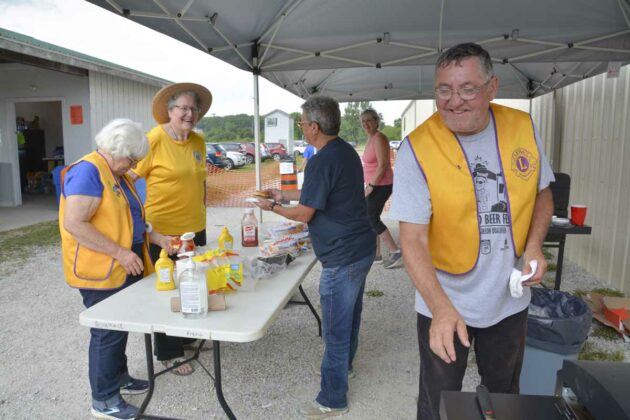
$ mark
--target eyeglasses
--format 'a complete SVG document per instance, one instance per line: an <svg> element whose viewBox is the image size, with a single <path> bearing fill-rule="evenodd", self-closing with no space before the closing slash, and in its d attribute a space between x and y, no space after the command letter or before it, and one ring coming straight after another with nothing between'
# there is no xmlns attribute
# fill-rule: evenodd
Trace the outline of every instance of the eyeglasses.
<svg viewBox="0 0 630 420"><path fill-rule="evenodd" d="M135 167L139 161L141 159L133 159L129 157L125 158L128 160L130 164L128 165L131 167Z"/></svg>
<svg viewBox="0 0 630 420"><path fill-rule="evenodd" d="M447 87L442 86L435 88L435 94L438 99L443 100L450 100L455 92L462 100L474 100L477 96L481 89L488 85L492 78L492 76L489 80L482 85L478 87L465 87L458 90L454 90Z"/></svg>
<svg viewBox="0 0 630 420"><path fill-rule="evenodd" d="M190 112L194 114L195 114L200 112L200 108L196 107L183 106L177 105L173 105L173 107L177 108L183 112L184 114L188 114L186 113Z"/></svg>
<svg viewBox="0 0 630 420"><path fill-rule="evenodd" d="M316 123L317 125L317 122L313 121L299 121L297 124L301 127L299 128L303 128L303 125L305 124L309 124Z"/></svg>

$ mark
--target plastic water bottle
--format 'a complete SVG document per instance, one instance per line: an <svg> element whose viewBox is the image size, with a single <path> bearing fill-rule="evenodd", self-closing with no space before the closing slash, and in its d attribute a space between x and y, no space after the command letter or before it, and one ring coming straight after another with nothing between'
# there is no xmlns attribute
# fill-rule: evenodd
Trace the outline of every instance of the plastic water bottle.
<svg viewBox="0 0 630 420"><path fill-rule="evenodd" d="M207 285L205 276L197 272L194 261L192 259L192 251L188 259L184 264L184 268L182 272L178 274L179 284L179 291L181 303L181 312L185 318L202 318L206 316L208 309L208 296Z"/></svg>

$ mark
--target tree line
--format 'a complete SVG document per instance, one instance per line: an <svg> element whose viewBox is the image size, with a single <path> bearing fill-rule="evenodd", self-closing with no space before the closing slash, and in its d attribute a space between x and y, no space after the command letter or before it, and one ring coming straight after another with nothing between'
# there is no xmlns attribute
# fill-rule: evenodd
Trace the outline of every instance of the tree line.
<svg viewBox="0 0 630 420"><path fill-rule="evenodd" d="M254 140L254 116L245 114L203 117L197 124L197 128L202 130L208 142L245 142ZM353 141L359 144L366 143L366 136L361 126L360 115L363 110L372 107L371 103L367 101L349 103L345 106L341 120L340 137L348 141ZM391 140L401 140L401 119L396 119L393 126L385 125L381 114L379 113L381 121L379 129ZM294 134L296 141L304 137L298 125L301 116L301 112L291 112L294 125ZM264 141L264 117L260 117L261 141Z"/></svg>

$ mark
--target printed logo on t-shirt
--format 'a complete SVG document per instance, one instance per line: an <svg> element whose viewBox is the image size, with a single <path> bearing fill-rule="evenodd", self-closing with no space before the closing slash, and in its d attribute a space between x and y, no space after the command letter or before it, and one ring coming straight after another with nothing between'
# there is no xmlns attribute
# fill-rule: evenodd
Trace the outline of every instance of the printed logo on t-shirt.
<svg viewBox="0 0 630 420"><path fill-rule="evenodd" d="M480 252L485 255L490 254L491 250L491 241L486 239L487 240L482 240L480 244Z"/></svg>
<svg viewBox="0 0 630 420"><path fill-rule="evenodd" d="M526 180L529 179L534 172L538 163L533 154L524 148L517 148L512 154L511 164L511 168L514 173L521 178Z"/></svg>
<svg viewBox="0 0 630 420"><path fill-rule="evenodd" d="M112 188L112 190L117 197L119 198L121 196L121 192L119 187L117 186L119 185L113 185Z"/></svg>
<svg viewBox="0 0 630 420"><path fill-rule="evenodd" d="M199 152L198 151L195 151L193 152L194 158L198 163L201 161L201 157Z"/></svg>
<svg viewBox="0 0 630 420"><path fill-rule="evenodd" d="M504 178L501 173L496 173L488 169L487 161L478 155L473 161L471 170L474 180L478 211L480 232L482 235L501 234L505 234L509 225L509 215L507 211L507 203L505 195L505 189ZM482 242L482 254L483 253L483 240Z"/></svg>

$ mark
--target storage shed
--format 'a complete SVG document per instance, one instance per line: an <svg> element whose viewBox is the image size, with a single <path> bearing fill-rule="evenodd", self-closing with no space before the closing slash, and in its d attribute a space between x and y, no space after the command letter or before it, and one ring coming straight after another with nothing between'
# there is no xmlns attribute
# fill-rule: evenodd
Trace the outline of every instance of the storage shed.
<svg viewBox="0 0 630 420"><path fill-rule="evenodd" d="M125 117L141 123L144 129L149 130L154 124L151 114L151 100L156 91L170 82L162 79L54 45L14 32L0 28L0 203L0 206L18 206L22 204L22 194L26 192L55 194L51 190L50 171L57 165L71 163L95 148L94 135L112 118Z"/></svg>

